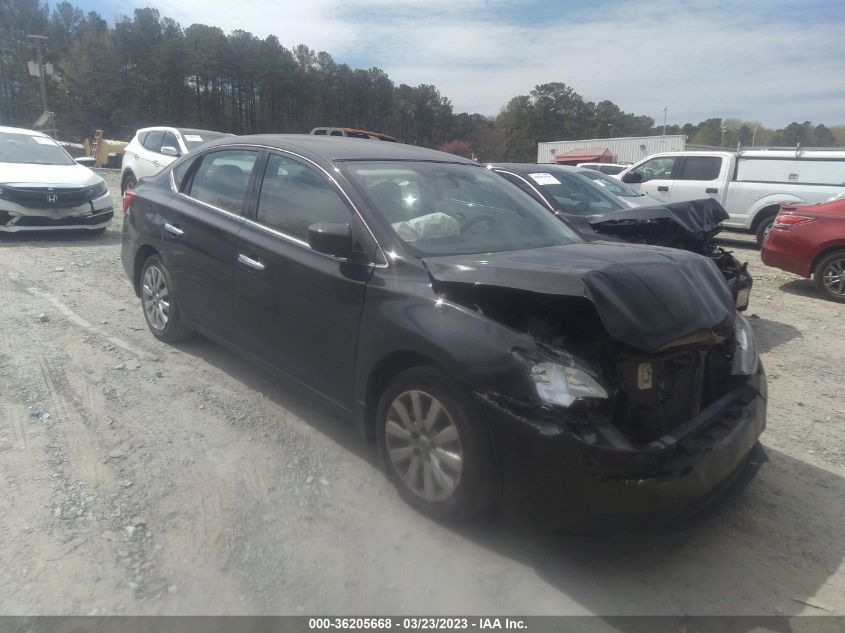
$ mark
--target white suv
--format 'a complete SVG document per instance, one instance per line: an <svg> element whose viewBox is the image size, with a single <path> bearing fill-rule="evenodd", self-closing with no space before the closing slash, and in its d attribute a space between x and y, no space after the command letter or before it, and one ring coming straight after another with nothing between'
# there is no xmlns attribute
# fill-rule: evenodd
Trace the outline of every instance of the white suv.
<svg viewBox="0 0 845 633"><path fill-rule="evenodd" d="M139 179L157 174L178 157L191 151L207 142L232 135L214 131L159 126L139 129L124 151L122 164L121 193L128 189L133 189Z"/></svg>

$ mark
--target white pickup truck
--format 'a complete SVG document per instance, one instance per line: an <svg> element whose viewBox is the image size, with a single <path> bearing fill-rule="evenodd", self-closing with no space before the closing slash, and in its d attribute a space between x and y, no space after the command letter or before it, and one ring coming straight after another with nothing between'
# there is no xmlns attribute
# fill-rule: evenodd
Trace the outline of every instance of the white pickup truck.
<svg viewBox="0 0 845 633"><path fill-rule="evenodd" d="M812 204L822 202L845 191L845 150L746 150L739 152L701 151L671 152L655 154L631 166L616 177L641 192L668 203L686 201L711 197L719 201L731 217L723 223L725 227L749 230L756 234L757 242L761 244L772 224L781 203Z"/></svg>

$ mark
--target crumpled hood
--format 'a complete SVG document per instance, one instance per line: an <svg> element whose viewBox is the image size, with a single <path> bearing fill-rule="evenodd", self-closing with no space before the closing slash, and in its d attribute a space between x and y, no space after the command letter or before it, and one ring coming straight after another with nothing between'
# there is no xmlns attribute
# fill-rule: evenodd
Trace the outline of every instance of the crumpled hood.
<svg viewBox="0 0 845 633"><path fill-rule="evenodd" d="M718 201L709 198L699 200L687 201L662 205L648 206L614 212L589 218L589 222L596 232L617 235L613 227L633 221L642 222L664 219L670 220L686 233L688 237L702 247L721 231L720 223L729 218L728 214Z"/></svg>
<svg viewBox="0 0 845 633"><path fill-rule="evenodd" d="M568 245L529 250L487 254L422 258L434 282L494 286L559 296L585 297L594 304L604 327L610 337L633 347L652 353L685 343L702 342L715 343L728 337L732 332L735 316L734 303L723 276L712 261L702 256L675 249L628 244L592 243L578 243Z"/></svg>
<svg viewBox="0 0 845 633"><path fill-rule="evenodd" d="M0 183L12 186L18 186L22 187L31 186L42 187L46 186L65 187L81 187L97 184L102 178L86 167L78 164L66 165L47 165L12 163L0 162Z"/></svg>

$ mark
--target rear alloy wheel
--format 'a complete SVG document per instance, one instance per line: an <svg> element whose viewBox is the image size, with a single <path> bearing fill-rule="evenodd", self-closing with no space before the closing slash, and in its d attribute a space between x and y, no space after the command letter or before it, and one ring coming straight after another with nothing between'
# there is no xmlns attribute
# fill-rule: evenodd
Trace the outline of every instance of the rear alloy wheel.
<svg viewBox="0 0 845 633"><path fill-rule="evenodd" d="M845 250L839 250L828 255L819 262L814 271L814 281L821 294L826 298L835 301L845 303Z"/></svg>
<svg viewBox="0 0 845 633"><path fill-rule="evenodd" d="M773 216L763 219L756 229L756 242L759 247L761 247L772 228L776 216L772 215Z"/></svg>
<svg viewBox="0 0 845 633"><path fill-rule="evenodd" d="M400 373L390 384L382 396L378 409L377 428L379 447L385 469L405 500L419 510L435 518L446 520L466 519L489 507L494 499L495 483L492 464L490 440L475 410L475 405L464 389L445 374L434 367L415 367Z"/></svg>
<svg viewBox="0 0 845 633"><path fill-rule="evenodd" d="M145 261L141 275L141 296L145 319L150 330L156 338L166 342L174 342L188 338L194 333L183 323L175 299L169 275L160 256L152 255Z"/></svg>

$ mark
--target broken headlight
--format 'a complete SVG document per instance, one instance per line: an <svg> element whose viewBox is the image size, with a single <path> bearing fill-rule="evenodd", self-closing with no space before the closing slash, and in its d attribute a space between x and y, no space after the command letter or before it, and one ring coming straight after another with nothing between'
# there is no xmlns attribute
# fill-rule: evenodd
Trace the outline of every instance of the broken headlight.
<svg viewBox="0 0 845 633"><path fill-rule="evenodd" d="M108 193L108 189L105 181L101 180L100 182L94 185L87 187L86 190L87 197L91 200L96 199Z"/></svg>
<svg viewBox="0 0 845 633"><path fill-rule="evenodd" d="M532 366L531 375L540 398L546 402L567 407L577 400L583 397L602 398L608 398L607 391L587 372L574 366L548 362L542 362Z"/></svg>
<svg viewBox="0 0 845 633"><path fill-rule="evenodd" d="M732 366L732 374L750 375L756 373L758 367L759 359L753 330L748 319L741 315L737 314L735 322L735 345Z"/></svg>

